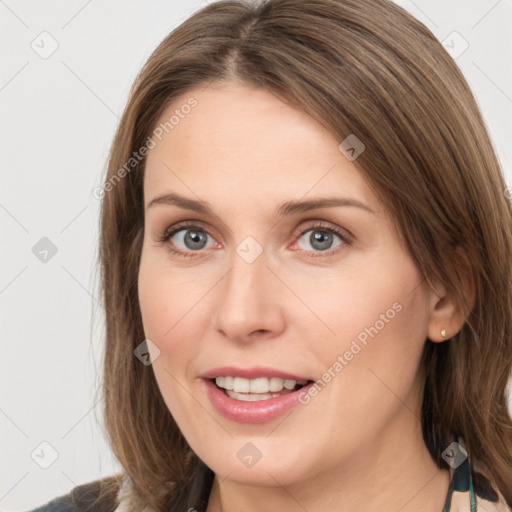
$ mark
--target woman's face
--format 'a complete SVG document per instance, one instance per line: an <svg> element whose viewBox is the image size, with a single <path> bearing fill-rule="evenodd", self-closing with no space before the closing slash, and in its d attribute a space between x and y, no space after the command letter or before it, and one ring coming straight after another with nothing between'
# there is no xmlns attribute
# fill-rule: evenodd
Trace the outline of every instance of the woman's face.
<svg viewBox="0 0 512 512"><path fill-rule="evenodd" d="M233 83L194 90L175 100L158 121L167 128L160 129L147 158L144 186L145 228L139 279L139 296L145 334L160 351L152 365L163 399L192 449L219 475L240 483L283 485L343 470L363 468L391 450L397 451L409 434L420 440L419 417L422 379L419 363L428 328L430 292L414 264L399 244L389 218L353 163L338 148L340 143L315 120L266 91ZM291 393L294 381L316 382ZM213 377L228 377L218 380L229 392L214 385ZM176 230L167 241L159 241L172 230Z"/></svg>

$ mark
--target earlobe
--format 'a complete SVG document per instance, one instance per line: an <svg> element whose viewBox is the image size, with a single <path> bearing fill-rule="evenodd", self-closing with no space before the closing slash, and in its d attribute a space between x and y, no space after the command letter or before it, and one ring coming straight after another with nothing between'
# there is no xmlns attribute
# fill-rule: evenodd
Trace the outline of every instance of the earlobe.
<svg viewBox="0 0 512 512"><path fill-rule="evenodd" d="M446 288L441 284L437 284L431 292L430 311L427 336L429 340L436 343L445 341L456 335L460 330L474 305L476 293L474 280L471 265L465 253L458 246L454 252L454 257L456 262L455 269L459 276L462 285L467 306L467 311L463 313L459 311L455 302L448 296Z"/></svg>

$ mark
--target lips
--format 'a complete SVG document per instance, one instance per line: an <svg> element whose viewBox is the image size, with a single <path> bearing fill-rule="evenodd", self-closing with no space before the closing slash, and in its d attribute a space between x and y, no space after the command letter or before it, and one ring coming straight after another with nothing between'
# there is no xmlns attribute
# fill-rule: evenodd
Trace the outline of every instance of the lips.
<svg viewBox="0 0 512 512"><path fill-rule="evenodd" d="M294 374L270 368L256 367L245 369L230 367L223 367L210 370L202 375L204 390L214 408L227 419L241 423L264 423L277 418L293 407L299 404L299 392L314 384L312 379L307 376ZM222 379L228 377L254 381L264 377L271 380L279 379L290 382L301 382L292 389L283 388L279 393L240 393L224 389L216 384L215 380L220 377Z"/></svg>

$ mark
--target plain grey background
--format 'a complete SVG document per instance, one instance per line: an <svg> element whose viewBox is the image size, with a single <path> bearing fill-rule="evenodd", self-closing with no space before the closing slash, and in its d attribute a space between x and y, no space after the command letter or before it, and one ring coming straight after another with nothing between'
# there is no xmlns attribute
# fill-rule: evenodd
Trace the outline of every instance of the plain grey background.
<svg viewBox="0 0 512 512"><path fill-rule="evenodd" d="M109 148L132 82L150 53L166 35L206 1L149 0L73 0L65 2L48 1L0 0L1 74L0 78L2 159L2 186L0 190L0 216L3 236L0 293L2 316L2 335L0 423L1 447L0 511L20 511L36 507L78 485L120 470L95 419L102 405L94 400L101 373L100 363L104 330L96 274L99 202L93 195L94 188L100 186ZM512 181L512 65L512 0L404 0L396 2L426 24L440 40L444 41L473 88L499 156L509 185Z"/></svg>

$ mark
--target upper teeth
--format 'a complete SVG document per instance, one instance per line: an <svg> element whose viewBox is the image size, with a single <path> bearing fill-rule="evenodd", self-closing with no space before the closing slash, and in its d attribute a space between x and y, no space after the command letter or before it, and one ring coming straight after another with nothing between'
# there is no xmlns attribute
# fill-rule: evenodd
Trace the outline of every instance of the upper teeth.
<svg viewBox="0 0 512 512"><path fill-rule="evenodd" d="M304 385L308 382L306 380L298 381L278 378L274 377L270 378L264 377L253 379L249 379L240 377L224 376L220 376L215 379L215 381L218 386L227 390L232 390L239 393L260 393L279 392L284 388L291 390L295 389L296 384Z"/></svg>

